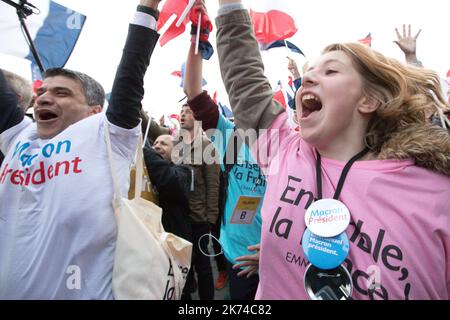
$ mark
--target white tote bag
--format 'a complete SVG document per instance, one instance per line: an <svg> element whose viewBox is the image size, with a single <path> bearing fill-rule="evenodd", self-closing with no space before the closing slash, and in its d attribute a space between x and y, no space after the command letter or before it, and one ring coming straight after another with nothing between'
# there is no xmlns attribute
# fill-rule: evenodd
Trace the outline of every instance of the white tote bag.
<svg viewBox="0 0 450 320"><path fill-rule="evenodd" d="M173 234L164 231L161 221L162 209L150 201L141 198L140 192L135 192L134 198L130 200L121 196L112 154L109 126L105 125L105 131L109 160L111 168L115 193L113 203L118 229L112 284L114 299L141 300L180 300L184 285L191 262L192 244L186 240ZM142 136L141 136L137 154L137 160L136 177L142 177L143 165ZM142 190L142 179L138 178L135 181L135 190Z"/></svg>

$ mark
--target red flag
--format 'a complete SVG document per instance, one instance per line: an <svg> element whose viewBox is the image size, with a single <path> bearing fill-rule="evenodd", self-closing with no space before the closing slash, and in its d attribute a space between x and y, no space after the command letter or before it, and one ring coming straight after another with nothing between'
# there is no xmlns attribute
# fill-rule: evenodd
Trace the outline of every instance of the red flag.
<svg viewBox="0 0 450 320"><path fill-rule="evenodd" d="M358 40L358 42L368 46L371 47L372 37L371 38L371 33L369 33L365 38Z"/></svg>
<svg viewBox="0 0 450 320"><path fill-rule="evenodd" d="M42 86L43 82L42 80L35 80L33 83L33 92L35 93L37 92L37 88L38 89Z"/></svg>
<svg viewBox="0 0 450 320"><path fill-rule="evenodd" d="M289 10L283 1L275 0L259 0L254 2L250 10L250 15L254 28L256 38L259 42L270 43L278 40L282 40L293 36L298 31L294 19L288 14Z"/></svg>
<svg viewBox="0 0 450 320"><path fill-rule="evenodd" d="M177 121L180 121L180 115L176 114L172 114L168 117L171 119L173 119Z"/></svg>
<svg viewBox="0 0 450 320"><path fill-rule="evenodd" d="M293 80L292 76L288 76L288 83L290 87L293 87Z"/></svg>
<svg viewBox="0 0 450 320"><path fill-rule="evenodd" d="M165 45L169 41L181 34L185 31L185 27L189 19L189 15L187 15L179 27L176 27L176 24L179 18L188 4L188 0L167 0L161 10L159 18L157 22L157 32L161 29L174 13L177 17L170 26L165 33L161 36L160 41L161 46Z"/></svg>
<svg viewBox="0 0 450 320"><path fill-rule="evenodd" d="M161 36L160 41L161 46L163 46L168 42L181 34L185 31L187 23L191 20L194 24L198 24L198 13L193 11L193 9L189 12L177 28L176 24L178 20L189 3L189 0L167 0L161 10L159 18L157 22L157 31L159 31L166 23L172 15L176 15L176 19L172 23L165 33ZM201 20L201 24L202 28L206 28L212 31L212 24L208 15L203 14Z"/></svg>
<svg viewBox="0 0 450 320"><path fill-rule="evenodd" d="M284 94L282 90L282 88L281 81L278 81L278 84L276 90L274 91L274 95L273 99L277 101L286 109L287 106Z"/></svg>
<svg viewBox="0 0 450 320"><path fill-rule="evenodd" d="M173 71L171 74L171 75L176 76L180 78L182 77L182 72L180 71Z"/></svg>

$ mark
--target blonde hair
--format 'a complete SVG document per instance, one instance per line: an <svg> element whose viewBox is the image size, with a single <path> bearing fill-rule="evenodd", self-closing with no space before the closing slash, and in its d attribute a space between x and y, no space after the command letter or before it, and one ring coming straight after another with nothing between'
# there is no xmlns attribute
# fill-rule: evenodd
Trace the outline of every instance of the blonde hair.
<svg viewBox="0 0 450 320"><path fill-rule="evenodd" d="M423 154L444 153L444 161L438 167L446 167L437 170L447 174L450 170L450 139L445 129L432 125L430 119L433 114L448 111L450 107L442 94L439 76L433 71L408 65L387 57L364 45L357 43L346 43L342 44L333 44L326 47L323 52L342 51L350 57L355 68L361 76L363 85L363 92L369 99L373 99L378 103L378 107L369 124L365 140L367 145L379 159L399 159L411 158L419 165L430 168L435 169L434 160L439 161L439 156L432 156L425 159ZM429 145L430 140L435 140L437 134L442 141L433 147ZM415 148L409 151L405 141L414 141ZM406 133L411 136L406 137ZM440 134L441 130L444 134Z"/></svg>

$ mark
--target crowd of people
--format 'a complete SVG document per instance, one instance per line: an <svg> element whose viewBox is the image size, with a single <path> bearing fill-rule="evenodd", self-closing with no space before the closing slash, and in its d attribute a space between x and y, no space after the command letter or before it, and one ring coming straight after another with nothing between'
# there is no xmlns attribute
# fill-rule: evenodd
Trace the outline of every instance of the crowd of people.
<svg viewBox="0 0 450 320"><path fill-rule="evenodd" d="M107 110L103 110L105 92L99 83L86 74L63 68L46 69L42 85L32 94L32 86L16 75L0 69L0 299L114 299L112 280L117 228L112 202L114 193L105 132L109 131L122 195L130 189L130 172L137 148L143 147L147 181L144 185L161 209L163 229L193 243L191 265L181 299L190 301L197 290L200 300L214 300L216 289L222 289L228 280L228 297L233 300L360 299L450 299L450 98L450 89L443 91L439 75L423 66L416 55L416 44L420 31L412 36L411 27L398 31L396 43L405 55L404 63L390 58L360 43L337 43L328 45L316 61L308 61L301 72L292 58L287 66L295 80L296 98L286 111L274 98L274 93L264 73L264 67L249 15L240 0L221 0L217 19L217 49L222 77L235 118L229 120L221 114L218 106L202 87L203 60L208 59L213 50L208 41L211 25L207 13L205 0L196 0L192 9L194 13L192 38L187 46L184 85L187 103L180 107L180 131L174 132L158 123L143 111L144 77L159 36L155 29L161 0L140 0L117 71ZM197 28L205 54L195 54ZM215 256L220 278L214 280L211 256ZM76 283L67 280L75 273L81 277ZM25 113L31 106L34 110L34 119ZM138 145L141 134L146 144Z"/></svg>

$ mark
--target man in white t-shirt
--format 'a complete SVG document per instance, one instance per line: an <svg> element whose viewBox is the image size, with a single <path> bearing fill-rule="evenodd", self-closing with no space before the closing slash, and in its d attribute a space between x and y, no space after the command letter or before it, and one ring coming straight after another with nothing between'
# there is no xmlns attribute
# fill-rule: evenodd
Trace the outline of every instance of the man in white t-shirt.
<svg viewBox="0 0 450 320"><path fill-rule="evenodd" d="M113 155L122 193L127 195L129 168L137 147L140 128L139 113L143 96L143 77L148 66L151 54L159 37L155 30L160 0L141 0L133 22L130 27L121 62L114 82L110 104L106 113L101 113L104 97L104 90L95 80L81 73L60 68L47 70L42 87L38 89L35 105L36 123L32 123L17 106L17 98L5 82L4 75L0 70L0 150L6 155L0 170L0 299L112 299L112 273L117 230L112 204L113 194L112 179L105 138L105 128L110 129Z"/></svg>

